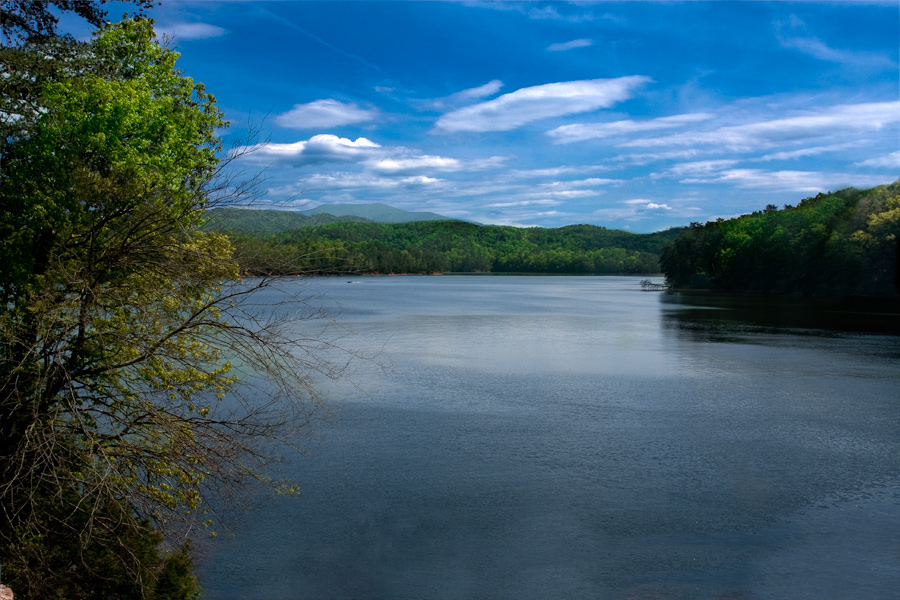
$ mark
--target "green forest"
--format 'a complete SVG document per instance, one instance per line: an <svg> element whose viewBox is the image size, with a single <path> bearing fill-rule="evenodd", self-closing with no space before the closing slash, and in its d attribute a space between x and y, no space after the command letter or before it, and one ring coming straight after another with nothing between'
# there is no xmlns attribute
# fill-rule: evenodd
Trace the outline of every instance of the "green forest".
<svg viewBox="0 0 900 600"><path fill-rule="evenodd" d="M545 273L600 274L659 273L659 254L664 246L676 238L680 230L673 229L651 234L637 234L590 225L575 225L558 228L520 228L505 226L488 226L453 220L404 223L343 222L297 227L276 233L269 233L270 227L262 214L247 214L279 211L241 211L249 220L246 225L236 226L235 221L212 217L211 223L231 233L237 257L246 273L252 275L330 274L347 273L370 274L421 274L470 272L493 273Z"/></svg>
<svg viewBox="0 0 900 600"><path fill-rule="evenodd" d="M778 207L770 204L763 210L728 220L720 219L704 224L694 223L662 250L660 265L668 283L675 287L839 297L851 295L892 295L898 293L898 256L900 249L900 182L865 190L851 188L804 199L795 206Z"/></svg>

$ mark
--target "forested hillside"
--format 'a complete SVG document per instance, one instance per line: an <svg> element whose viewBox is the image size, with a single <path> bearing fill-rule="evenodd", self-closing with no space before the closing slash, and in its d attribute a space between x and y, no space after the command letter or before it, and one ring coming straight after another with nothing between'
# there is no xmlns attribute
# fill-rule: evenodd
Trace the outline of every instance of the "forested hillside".
<svg viewBox="0 0 900 600"><path fill-rule="evenodd" d="M305 214L293 211L273 210L260 210L233 208L217 208L206 212L206 223L203 229L218 231L240 235L264 236L298 228L318 226L342 222L373 222L364 218L350 215L344 216L337 216L325 213L317 214Z"/></svg>
<svg viewBox="0 0 900 600"><path fill-rule="evenodd" d="M873 295L892 295L898 293L898 256L900 249L900 186L899 182L867 190L848 189L804 199L796 206L786 206L781 209L769 204L764 210L732 219L692 225L662 252L660 264L668 282L673 286L711 289L789 293L820 296Z"/></svg>
<svg viewBox="0 0 900 600"><path fill-rule="evenodd" d="M311 216L325 214L336 216L351 216L369 221L385 223L399 223L442 220L455 220L451 218L431 212L410 212L380 203L358 203L354 204L324 204L311 209L300 211L300 214Z"/></svg>
<svg viewBox="0 0 900 600"><path fill-rule="evenodd" d="M674 239L680 231L675 229L651 234L636 234L589 225L574 225L556 229L484 226L458 221L429 221L397 224L343 223L296 229L269 236L235 235L234 240L240 260L246 272L253 274L335 273L339 272L368 273L502 272L602 274L658 272L659 253L664 245Z"/></svg>

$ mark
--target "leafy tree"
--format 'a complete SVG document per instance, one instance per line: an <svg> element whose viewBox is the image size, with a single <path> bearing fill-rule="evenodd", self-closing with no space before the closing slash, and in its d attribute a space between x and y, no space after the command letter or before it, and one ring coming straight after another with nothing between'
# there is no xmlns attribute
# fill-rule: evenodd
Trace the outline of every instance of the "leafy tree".
<svg viewBox="0 0 900 600"><path fill-rule="evenodd" d="M853 233L850 239L861 248L866 262L869 266L869 279L865 282L866 286L878 286L887 289L887 282L893 279L895 290L900 294L900 194L880 199L876 209L868 216L864 227Z"/></svg>
<svg viewBox="0 0 900 600"><path fill-rule="evenodd" d="M874 295L890 295L897 292L900 279L897 266L900 247L900 203L897 199L899 183L866 190L849 189L805 199L796 206L785 206L782 211L770 204L764 210L729 220L719 220L702 225L694 224L663 250L660 263L669 283L679 287L709 287L714 289L790 293L821 296Z"/></svg>
<svg viewBox="0 0 900 600"><path fill-rule="evenodd" d="M130 20L103 28L90 44L78 48L78 68L62 69L38 86L37 110L20 118L28 123L5 136L0 173L0 367L0 561L19 598L190 598L197 592L185 553L161 553L159 531L175 536L180 522L205 519L206 499L252 480L268 481L264 473L273 437L307 421L311 408L306 374L318 365L329 376L335 372L310 358L316 343L290 337L276 322L261 321L245 299L268 280L241 284L230 241L224 234L200 230L205 209L227 201L232 185L225 177L216 130L227 125L212 96L176 68L177 54L156 41L150 20ZM266 381L266 394L241 393L237 374ZM27 44L18 52L39 54L44 46Z"/></svg>
<svg viewBox="0 0 900 600"><path fill-rule="evenodd" d="M58 18L52 9L60 13L69 12L82 18L95 27L104 25L107 13L102 7L109 0L0 0L0 31L8 41L40 41L58 36L57 28ZM139 10L153 6L158 0L132 0L131 4Z"/></svg>

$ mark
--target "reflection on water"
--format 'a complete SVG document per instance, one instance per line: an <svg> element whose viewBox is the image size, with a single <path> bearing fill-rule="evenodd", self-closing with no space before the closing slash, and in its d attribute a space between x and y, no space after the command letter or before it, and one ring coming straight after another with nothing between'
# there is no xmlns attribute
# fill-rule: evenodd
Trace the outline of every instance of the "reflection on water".
<svg viewBox="0 0 900 600"><path fill-rule="evenodd" d="M296 458L283 472L301 483L303 496L271 500L233 529L235 537L204 545L200 570L209 600L362 598L655 599L896 599L900 579L900 337L818 328L805 322L785 328L768 318L777 311L747 311L708 296L700 304L676 295L642 292L637 277L435 277L431 278L365 278L357 285L323 279L320 289L344 308L340 318L360 351L379 349L388 371L367 363L357 365L356 383L325 387L335 417L315 455Z"/></svg>
<svg viewBox="0 0 900 600"><path fill-rule="evenodd" d="M894 299L860 298L840 300L761 296L704 292L672 292L659 295L663 306L664 327L680 330L696 336L727 341L729 333L770 331L817 335L832 335L836 332L858 332L895 335L900 335L900 300Z"/></svg>

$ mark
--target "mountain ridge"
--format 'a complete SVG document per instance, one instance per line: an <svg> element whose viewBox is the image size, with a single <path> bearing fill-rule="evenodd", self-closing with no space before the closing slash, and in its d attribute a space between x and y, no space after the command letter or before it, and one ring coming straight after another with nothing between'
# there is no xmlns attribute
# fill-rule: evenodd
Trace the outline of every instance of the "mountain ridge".
<svg viewBox="0 0 900 600"><path fill-rule="evenodd" d="M456 219L429 212L412 212L399 209L380 203L366 203L364 204L339 204L325 205L302 211L244 207L213 208L206 213L206 229L225 231L236 234L255 235L266 235L310 227L314 227L338 223L393 224L432 221L450 221Z"/></svg>
<svg viewBox="0 0 900 600"><path fill-rule="evenodd" d="M430 212L413 212L400 209L381 203L347 204L324 204L314 208L297 212L305 215L330 214L338 217L343 216L352 216L362 218L381 223L400 223L426 221L457 220L453 218Z"/></svg>

